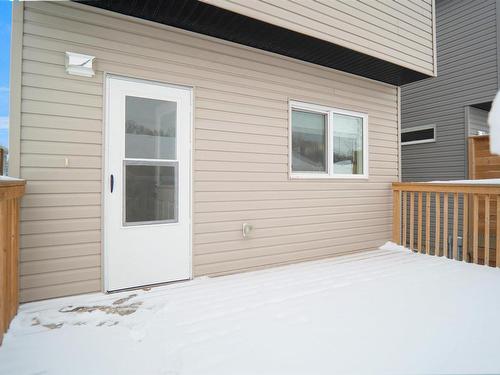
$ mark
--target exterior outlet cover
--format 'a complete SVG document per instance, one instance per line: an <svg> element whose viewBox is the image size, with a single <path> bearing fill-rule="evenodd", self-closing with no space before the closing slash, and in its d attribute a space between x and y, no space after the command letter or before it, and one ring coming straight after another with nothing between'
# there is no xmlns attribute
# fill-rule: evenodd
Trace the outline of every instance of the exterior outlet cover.
<svg viewBox="0 0 500 375"><path fill-rule="evenodd" d="M93 69L93 64L94 56L87 55L71 52L66 52L66 72L71 75L75 75L88 77L92 77L96 74Z"/></svg>
<svg viewBox="0 0 500 375"><path fill-rule="evenodd" d="M247 238L249 234L253 231L253 227L252 225L247 223L243 223L242 230L242 232L243 238Z"/></svg>

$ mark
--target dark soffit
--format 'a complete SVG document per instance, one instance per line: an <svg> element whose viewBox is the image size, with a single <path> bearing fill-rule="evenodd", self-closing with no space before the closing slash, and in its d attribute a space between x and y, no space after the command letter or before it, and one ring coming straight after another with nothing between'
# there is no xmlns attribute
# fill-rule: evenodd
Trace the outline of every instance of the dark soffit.
<svg viewBox="0 0 500 375"><path fill-rule="evenodd" d="M485 103L480 103L472 105L471 106L476 108L484 110L489 112L491 110L492 102L483 102Z"/></svg>
<svg viewBox="0 0 500 375"><path fill-rule="evenodd" d="M398 86L424 79L430 76L369 55L361 53L339 45L293 31L195 0L88 0L78 2L119 13L211 36L316 64Z"/></svg>

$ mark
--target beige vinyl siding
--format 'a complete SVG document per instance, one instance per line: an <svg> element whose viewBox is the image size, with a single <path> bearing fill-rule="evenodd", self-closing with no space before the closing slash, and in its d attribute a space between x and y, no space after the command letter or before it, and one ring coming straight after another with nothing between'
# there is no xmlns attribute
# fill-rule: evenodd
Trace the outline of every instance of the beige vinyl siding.
<svg viewBox="0 0 500 375"><path fill-rule="evenodd" d="M21 245L21 301L101 290L101 228L103 83L105 72L194 87L193 220L193 259L195 276L222 274L375 248L390 238L391 202L390 183L398 178L397 89L391 86L234 44L116 15L75 3L26 2L24 18L22 93L21 177L28 179L27 193L22 202ZM369 115L369 180L288 180L288 102L289 98L365 113ZM65 50L95 55L96 76L91 78L66 75L64 68ZM253 223L255 230L250 239L242 241L241 226L243 222Z"/></svg>
<svg viewBox="0 0 500 375"><path fill-rule="evenodd" d="M433 2L420 0L412 1L384 0L238 0L202 0L203 2L294 31L343 46L429 75L434 75Z"/></svg>

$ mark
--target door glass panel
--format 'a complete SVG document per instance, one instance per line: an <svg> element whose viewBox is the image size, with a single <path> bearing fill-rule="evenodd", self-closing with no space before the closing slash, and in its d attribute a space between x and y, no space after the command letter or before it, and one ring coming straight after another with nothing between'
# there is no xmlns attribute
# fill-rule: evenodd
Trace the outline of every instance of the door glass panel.
<svg viewBox="0 0 500 375"><path fill-rule="evenodd" d="M137 165L125 163L125 225L136 224L144 224L162 222L177 222L178 202L177 163L172 163L172 165Z"/></svg>
<svg viewBox="0 0 500 375"><path fill-rule="evenodd" d="M176 128L177 106L176 102L137 97L126 96L125 125L125 158L154 159L161 159L176 160Z"/></svg>

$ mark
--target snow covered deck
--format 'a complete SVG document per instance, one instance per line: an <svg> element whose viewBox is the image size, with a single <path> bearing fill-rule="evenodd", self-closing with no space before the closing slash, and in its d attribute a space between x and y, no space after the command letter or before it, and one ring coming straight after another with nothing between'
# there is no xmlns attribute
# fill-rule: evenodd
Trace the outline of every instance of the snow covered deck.
<svg viewBox="0 0 500 375"><path fill-rule="evenodd" d="M205 278L151 289L110 295L98 294L66 298L23 305L0 349L0 374L288 374L381 373L500 373L500 270L462 262L387 248L369 252L255 272L216 278Z"/></svg>

